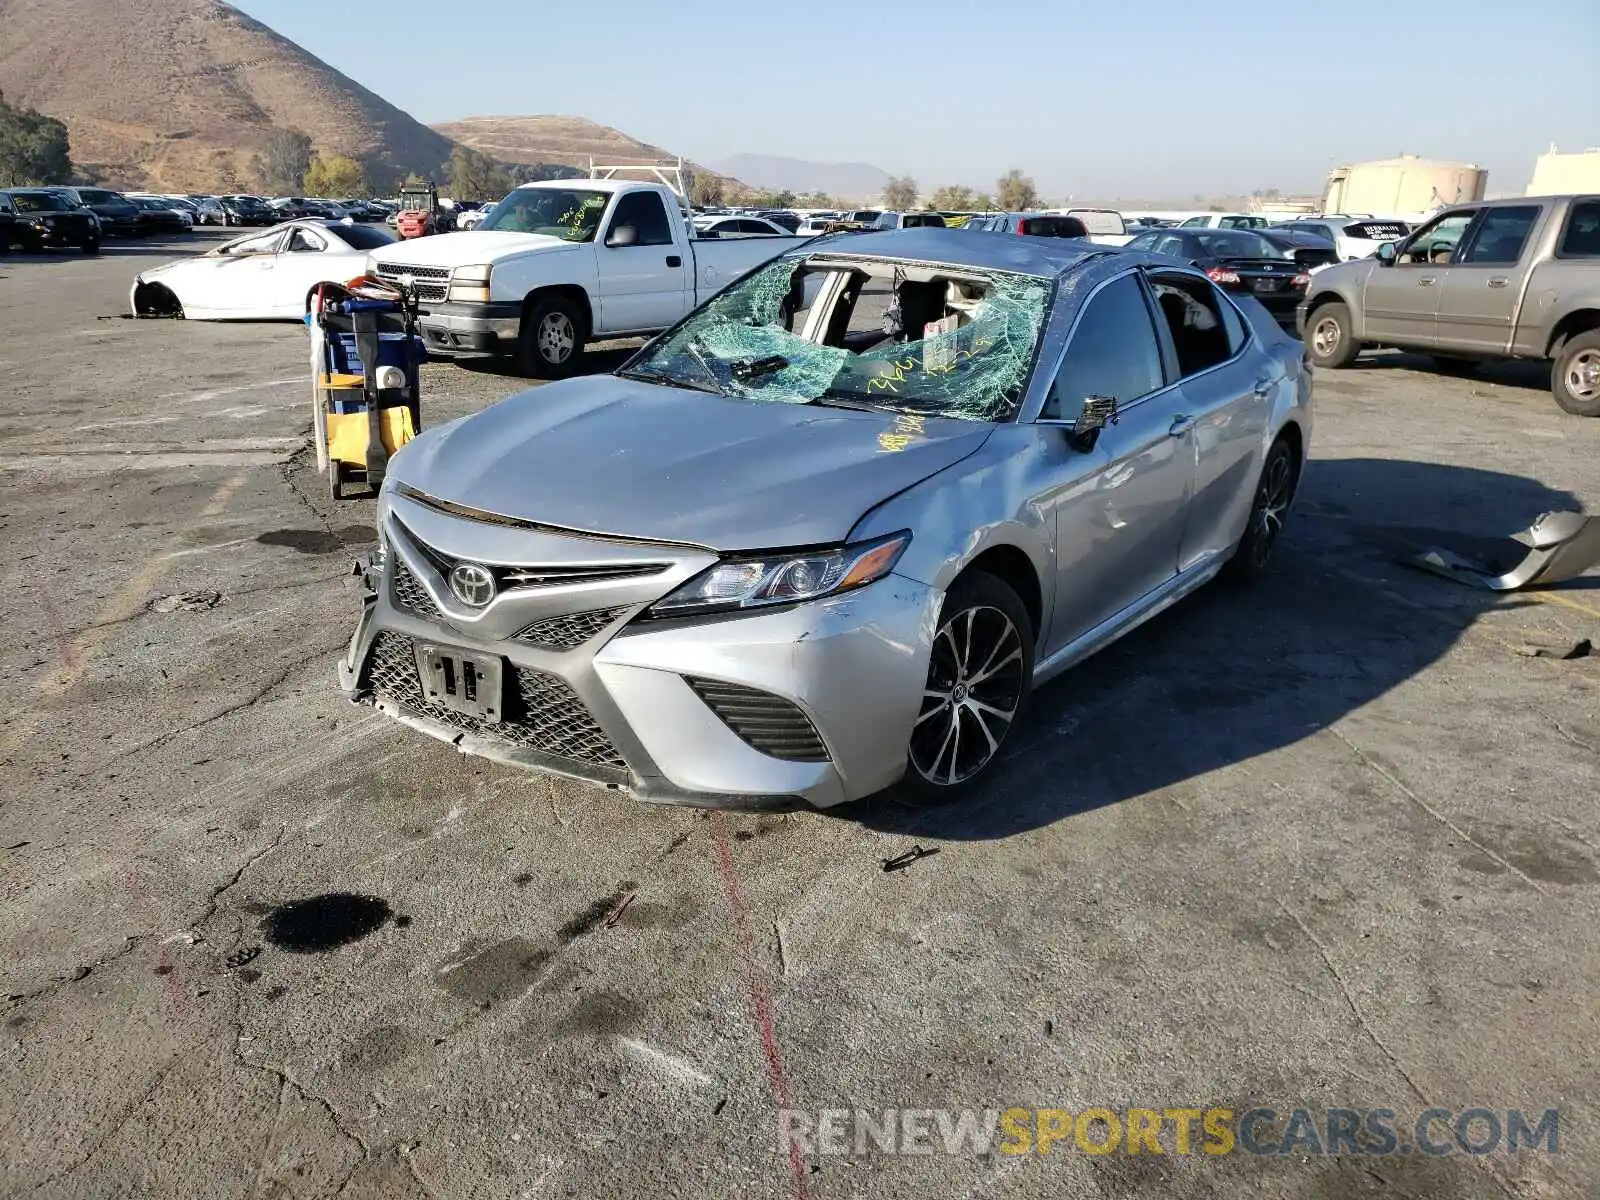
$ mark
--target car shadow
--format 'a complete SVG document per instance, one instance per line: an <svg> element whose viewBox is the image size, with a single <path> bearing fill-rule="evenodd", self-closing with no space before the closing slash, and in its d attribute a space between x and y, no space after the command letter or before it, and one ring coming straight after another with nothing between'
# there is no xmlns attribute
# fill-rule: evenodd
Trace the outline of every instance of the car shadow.
<svg viewBox="0 0 1600 1200"><path fill-rule="evenodd" d="M1006 837L1248 761L1303 741L1419 674L1447 653L1486 609L1535 602L1478 590L1403 565L1400 559L1436 546L1488 559L1508 554L1504 538L1544 511L1579 509L1577 498L1529 479L1482 470L1408 461L1349 459L1311 462L1270 573L1251 585L1217 581L1035 693L1030 710L993 775L969 798L934 809L907 808L890 791L828 812L879 831L932 838L982 840Z"/></svg>
<svg viewBox="0 0 1600 1200"><path fill-rule="evenodd" d="M633 356L642 342L620 345L610 343L588 350L574 375L579 377L608 374L617 370ZM511 358L468 358L452 360L441 356L438 361L452 362L461 369L478 374L493 375L515 380L530 386L537 386L541 381L528 379L519 374Z"/></svg>
<svg viewBox="0 0 1600 1200"><path fill-rule="evenodd" d="M1400 351L1364 354L1345 370L1368 371L1414 371L1444 378L1459 378L1469 383L1474 381L1537 391L1548 391L1551 386L1551 368L1549 363L1541 360L1494 360L1454 373L1440 368L1431 357Z"/></svg>

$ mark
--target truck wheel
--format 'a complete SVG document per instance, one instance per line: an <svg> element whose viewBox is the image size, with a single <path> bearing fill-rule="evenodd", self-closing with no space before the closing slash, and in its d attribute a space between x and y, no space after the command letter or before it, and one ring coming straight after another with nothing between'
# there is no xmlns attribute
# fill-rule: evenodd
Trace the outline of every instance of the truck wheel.
<svg viewBox="0 0 1600 1200"><path fill-rule="evenodd" d="M1360 344L1351 337L1352 322L1348 307L1344 303L1332 302L1317 307L1308 315L1306 343L1309 358L1314 367L1337 369L1350 365L1360 353Z"/></svg>
<svg viewBox="0 0 1600 1200"><path fill-rule="evenodd" d="M1568 339L1558 351L1552 369L1552 389L1555 400L1562 409L1570 414L1587 417L1600 417L1600 330L1591 330Z"/></svg>
<svg viewBox="0 0 1600 1200"><path fill-rule="evenodd" d="M583 358L585 330L581 314L571 301L558 295L539 300L525 313L519 329L516 358L519 373L533 378L558 379L571 375Z"/></svg>

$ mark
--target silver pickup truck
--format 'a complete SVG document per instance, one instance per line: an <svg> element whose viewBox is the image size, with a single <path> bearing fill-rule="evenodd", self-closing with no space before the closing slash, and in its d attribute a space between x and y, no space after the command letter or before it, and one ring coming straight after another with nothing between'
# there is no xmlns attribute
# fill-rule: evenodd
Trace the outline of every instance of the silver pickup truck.
<svg viewBox="0 0 1600 1200"><path fill-rule="evenodd" d="M1521 358L1551 361L1553 397L1565 411L1581 416L1600 417L1600 195L1521 198L1456 206L1442 211L1401 242L1383 244L1375 256L1317 271L1297 312L1298 327L1314 367L1348 367L1363 349L1383 346L1430 353L1445 370L1466 370L1486 360Z"/></svg>

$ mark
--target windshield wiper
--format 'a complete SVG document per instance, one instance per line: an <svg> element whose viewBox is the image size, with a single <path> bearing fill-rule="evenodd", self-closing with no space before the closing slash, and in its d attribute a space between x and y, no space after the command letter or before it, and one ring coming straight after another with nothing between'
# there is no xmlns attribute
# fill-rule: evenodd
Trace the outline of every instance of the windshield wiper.
<svg viewBox="0 0 1600 1200"><path fill-rule="evenodd" d="M887 413L896 413L904 410L891 406L880 405L849 399L838 393L826 392L805 403L811 405L861 411Z"/></svg>
<svg viewBox="0 0 1600 1200"><path fill-rule="evenodd" d="M697 391L721 396L726 394L714 384L688 380L648 368L636 368L616 372L618 377L636 380L660 386L667 386Z"/></svg>

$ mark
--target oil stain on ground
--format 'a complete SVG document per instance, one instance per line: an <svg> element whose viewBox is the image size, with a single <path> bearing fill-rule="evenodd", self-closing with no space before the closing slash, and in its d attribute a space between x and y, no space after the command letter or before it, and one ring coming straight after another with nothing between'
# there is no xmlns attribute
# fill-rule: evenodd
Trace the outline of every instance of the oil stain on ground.
<svg viewBox="0 0 1600 1200"><path fill-rule="evenodd" d="M301 553L317 555L335 553L346 547L371 542L374 535L369 528L358 526L351 526L335 530L287 529L270 531L258 535L255 540L264 545L287 547Z"/></svg>
<svg viewBox="0 0 1600 1200"><path fill-rule="evenodd" d="M438 976L439 985L453 996L485 1007L517 998L532 985L551 958L551 952L526 937L513 937L504 940L441 972Z"/></svg>
<svg viewBox="0 0 1600 1200"><path fill-rule="evenodd" d="M279 948L296 953L323 953L364 938L383 926L393 914L387 902L375 897L346 893L331 893L289 902L268 911L261 922L266 940Z"/></svg>
<svg viewBox="0 0 1600 1200"><path fill-rule="evenodd" d="M561 926L556 933L563 942L570 942L596 928L621 905L626 896L637 889L638 884L631 880L624 880L612 894L596 900Z"/></svg>

